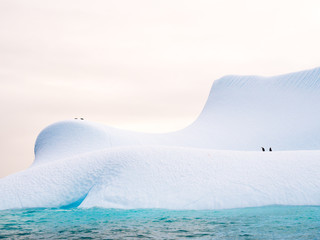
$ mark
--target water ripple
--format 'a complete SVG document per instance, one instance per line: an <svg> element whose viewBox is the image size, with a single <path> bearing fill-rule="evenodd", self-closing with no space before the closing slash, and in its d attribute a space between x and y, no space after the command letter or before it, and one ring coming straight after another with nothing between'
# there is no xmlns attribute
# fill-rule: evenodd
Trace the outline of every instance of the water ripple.
<svg viewBox="0 0 320 240"><path fill-rule="evenodd" d="M213 211L178 211L154 209L137 209L133 210L103 209L96 208L90 209L32 209L0 211L0 239L124 239L229 239L320 239L320 207L310 206L271 206L267 207Z"/></svg>

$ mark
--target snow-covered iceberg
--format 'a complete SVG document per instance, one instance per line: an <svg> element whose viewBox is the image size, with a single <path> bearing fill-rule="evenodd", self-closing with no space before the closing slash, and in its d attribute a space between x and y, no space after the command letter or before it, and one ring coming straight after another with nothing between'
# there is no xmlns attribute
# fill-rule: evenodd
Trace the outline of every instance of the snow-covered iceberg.
<svg viewBox="0 0 320 240"><path fill-rule="evenodd" d="M40 133L35 144L35 161L29 169L0 179L0 209L39 207L65 207L69 206L119 208L215 209L258 206L275 204L296 205L320 205L320 67L312 70L272 77L246 76L226 76L214 82L207 102L198 119L184 130L165 134L148 134L122 130L87 121L73 120L60 122L49 126ZM262 152L261 147L265 147L268 151ZM269 153L268 148L272 147L273 151Z"/></svg>

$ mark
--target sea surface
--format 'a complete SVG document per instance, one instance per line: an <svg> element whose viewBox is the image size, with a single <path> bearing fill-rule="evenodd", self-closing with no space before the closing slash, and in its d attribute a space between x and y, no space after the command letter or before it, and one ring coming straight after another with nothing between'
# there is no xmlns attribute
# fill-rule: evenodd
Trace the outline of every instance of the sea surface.
<svg viewBox="0 0 320 240"><path fill-rule="evenodd" d="M5 239L320 239L320 206L269 206L268 207L248 208L212 211L201 211L191 210L185 211L154 209L143 209L127 210L94 208L90 209L73 208L69 209L32 209L0 211L0 238Z"/></svg>

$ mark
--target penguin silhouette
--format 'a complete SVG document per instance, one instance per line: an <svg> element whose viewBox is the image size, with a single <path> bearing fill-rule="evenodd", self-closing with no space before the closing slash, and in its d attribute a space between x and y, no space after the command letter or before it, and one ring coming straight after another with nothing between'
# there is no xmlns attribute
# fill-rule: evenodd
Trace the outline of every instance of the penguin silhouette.
<svg viewBox="0 0 320 240"><path fill-rule="evenodd" d="M73 118L76 119L78 118Z"/></svg>
<svg viewBox="0 0 320 240"><path fill-rule="evenodd" d="M270 153L272 150L271 146L269 149Z"/></svg>
<svg viewBox="0 0 320 240"><path fill-rule="evenodd" d="M84 118L79 118L82 120L84 120Z"/></svg>
<svg viewBox="0 0 320 240"><path fill-rule="evenodd" d="M265 148L261 147L263 152L265 151Z"/></svg>

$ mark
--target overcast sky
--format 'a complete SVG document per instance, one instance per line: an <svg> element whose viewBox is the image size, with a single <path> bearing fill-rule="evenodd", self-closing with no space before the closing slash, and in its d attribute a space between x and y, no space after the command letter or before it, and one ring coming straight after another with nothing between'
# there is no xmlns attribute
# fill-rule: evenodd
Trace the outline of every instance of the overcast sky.
<svg viewBox="0 0 320 240"><path fill-rule="evenodd" d="M1 156L0 161L0 178L28 167L34 159L33 150L35 140L40 131L53 122L80 117L122 128L152 132L160 132L180 129L191 123L201 111L214 80L226 74L274 75L302 70L320 66L320 1L245 0L117 0L113 1L91 0L22 0L0 0L0 108L1 112L0 125L1 134L0 139Z"/></svg>

